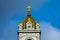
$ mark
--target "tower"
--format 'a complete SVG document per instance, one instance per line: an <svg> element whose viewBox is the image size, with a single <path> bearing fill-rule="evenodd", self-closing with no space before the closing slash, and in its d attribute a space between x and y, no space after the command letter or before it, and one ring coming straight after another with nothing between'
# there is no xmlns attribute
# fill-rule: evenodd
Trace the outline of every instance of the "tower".
<svg viewBox="0 0 60 40"><path fill-rule="evenodd" d="M39 23L38 23L31 17L30 10L31 6L29 5L27 6L28 12L27 17L25 18L23 22L19 23L18 28L18 40L40 40L41 39L41 35L39 34L41 34L40 27Z"/></svg>

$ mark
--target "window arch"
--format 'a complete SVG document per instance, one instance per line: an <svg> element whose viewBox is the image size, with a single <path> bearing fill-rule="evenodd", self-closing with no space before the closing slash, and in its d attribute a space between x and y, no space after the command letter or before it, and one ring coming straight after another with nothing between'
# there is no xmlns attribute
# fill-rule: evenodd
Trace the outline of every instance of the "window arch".
<svg viewBox="0 0 60 40"><path fill-rule="evenodd" d="M35 40L31 37L29 37L24 40Z"/></svg>

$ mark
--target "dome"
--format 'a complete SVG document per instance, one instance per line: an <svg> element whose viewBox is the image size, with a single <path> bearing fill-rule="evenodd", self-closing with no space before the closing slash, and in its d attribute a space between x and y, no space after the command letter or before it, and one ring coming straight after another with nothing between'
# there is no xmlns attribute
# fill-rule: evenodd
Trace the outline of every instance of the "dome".
<svg viewBox="0 0 60 40"><path fill-rule="evenodd" d="M31 22L34 27L36 23L35 21L31 16L27 16L24 21L24 23L23 21L25 27L27 22Z"/></svg>

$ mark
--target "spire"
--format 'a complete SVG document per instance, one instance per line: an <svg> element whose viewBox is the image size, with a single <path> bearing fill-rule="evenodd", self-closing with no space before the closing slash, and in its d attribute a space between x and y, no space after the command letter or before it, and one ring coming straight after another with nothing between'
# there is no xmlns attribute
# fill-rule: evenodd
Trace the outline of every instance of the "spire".
<svg viewBox="0 0 60 40"><path fill-rule="evenodd" d="M29 4L27 7L28 11L27 9L28 13L27 17L28 16L31 16L30 13L31 6Z"/></svg>

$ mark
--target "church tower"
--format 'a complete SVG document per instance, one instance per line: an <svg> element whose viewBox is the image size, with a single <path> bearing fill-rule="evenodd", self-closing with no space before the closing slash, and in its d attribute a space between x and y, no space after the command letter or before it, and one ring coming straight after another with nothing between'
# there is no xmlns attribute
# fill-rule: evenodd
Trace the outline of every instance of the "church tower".
<svg viewBox="0 0 60 40"><path fill-rule="evenodd" d="M28 12L27 17L25 18L23 22L19 23L18 28L18 40L41 40L41 34L40 27L39 23L38 23L31 17L30 10L31 6L29 5L27 6Z"/></svg>

